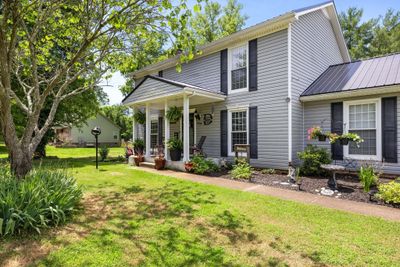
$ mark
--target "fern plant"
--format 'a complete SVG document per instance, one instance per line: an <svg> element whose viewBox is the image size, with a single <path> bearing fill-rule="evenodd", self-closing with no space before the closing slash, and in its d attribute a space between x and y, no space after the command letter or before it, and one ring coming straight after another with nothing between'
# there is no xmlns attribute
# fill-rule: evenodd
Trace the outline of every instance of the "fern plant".
<svg viewBox="0 0 400 267"><path fill-rule="evenodd" d="M178 121L182 116L182 112L179 108L175 106L171 106L168 110L166 114L166 118L167 118L169 122L174 123Z"/></svg>
<svg viewBox="0 0 400 267"><path fill-rule="evenodd" d="M145 124L146 118L146 117L145 113L139 110L136 112L135 113L133 117L134 121L138 123L139 124Z"/></svg>

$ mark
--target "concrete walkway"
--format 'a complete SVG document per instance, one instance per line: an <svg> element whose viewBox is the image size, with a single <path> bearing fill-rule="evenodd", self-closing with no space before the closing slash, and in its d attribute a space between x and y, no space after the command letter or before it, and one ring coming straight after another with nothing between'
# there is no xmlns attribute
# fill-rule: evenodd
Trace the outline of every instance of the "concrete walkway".
<svg viewBox="0 0 400 267"><path fill-rule="evenodd" d="M370 204L342 199L338 199L309 193L283 189L275 187L230 180L222 178L210 177L192 174L190 173L167 170L157 171L157 170L145 167L136 167L134 168L153 173L165 175L200 183L214 185L227 188L256 193L299 202L307 204L312 204L320 206L363 215L380 217L387 220L396 221L400 222L400 209L392 208L384 206Z"/></svg>

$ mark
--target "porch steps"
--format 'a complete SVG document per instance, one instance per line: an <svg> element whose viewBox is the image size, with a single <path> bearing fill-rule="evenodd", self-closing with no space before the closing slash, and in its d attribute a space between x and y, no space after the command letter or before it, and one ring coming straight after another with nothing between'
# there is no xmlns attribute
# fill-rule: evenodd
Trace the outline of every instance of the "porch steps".
<svg viewBox="0 0 400 267"><path fill-rule="evenodd" d="M149 162L145 161L140 163L140 167L145 167L154 169L155 167L155 163L153 162Z"/></svg>

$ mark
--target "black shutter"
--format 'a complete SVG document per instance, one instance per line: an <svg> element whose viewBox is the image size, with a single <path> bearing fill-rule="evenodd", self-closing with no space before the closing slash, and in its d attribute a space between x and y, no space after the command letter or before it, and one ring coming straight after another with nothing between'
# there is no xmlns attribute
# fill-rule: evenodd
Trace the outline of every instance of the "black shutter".
<svg viewBox="0 0 400 267"><path fill-rule="evenodd" d="M220 125L221 141L220 145L221 153L221 157L227 157L228 153L228 121L227 110L221 110L220 113Z"/></svg>
<svg viewBox="0 0 400 267"><path fill-rule="evenodd" d="M393 163L397 163L397 97L389 97L387 98L382 98L382 155L385 162Z"/></svg>
<svg viewBox="0 0 400 267"><path fill-rule="evenodd" d="M158 73L159 78L160 77L163 77L163 71L161 69Z"/></svg>
<svg viewBox="0 0 400 267"><path fill-rule="evenodd" d="M257 39L256 39L249 41L249 91L256 91L257 89Z"/></svg>
<svg viewBox="0 0 400 267"><path fill-rule="evenodd" d="M163 117L159 117L158 120L158 145L163 145Z"/></svg>
<svg viewBox="0 0 400 267"><path fill-rule="evenodd" d="M337 103L332 103L331 106L331 131L332 133L343 134L343 105L342 101ZM335 143L331 145L332 159L335 160L343 160L343 147L339 142L335 142Z"/></svg>
<svg viewBox="0 0 400 267"><path fill-rule="evenodd" d="M253 159L257 159L258 157L258 124L257 107L250 107L249 110L249 132L250 154L250 158Z"/></svg>
<svg viewBox="0 0 400 267"><path fill-rule="evenodd" d="M220 91L226 94L227 94L228 90L228 66L227 49L223 49L225 50L221 50L220 55L220 74L221 82L220 80L221 86Z"/></svg>

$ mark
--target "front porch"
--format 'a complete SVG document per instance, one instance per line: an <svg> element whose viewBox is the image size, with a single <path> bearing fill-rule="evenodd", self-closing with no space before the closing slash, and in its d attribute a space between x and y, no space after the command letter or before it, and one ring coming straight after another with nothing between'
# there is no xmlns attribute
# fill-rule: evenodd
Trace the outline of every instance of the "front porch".
<svg viewBox="0 0 400 267"><path fill-rule="evenodd" d="M146 162L152 162L154 157L157 153L157 148L161 145L164 149L165 158L167 161L167 167L184 170L184 162L189 161L195 145L202 137L207 143L207 133L203 131L200 136L197 131L197 124L201 124L208 119L212 119L214 112L213 103L224 101L226 96L221 93L191 85L153 76L148 76L145 80L140 83L133 92L135 95L129 96L132 100L127 104L133 109L133 115L137 112L144 112L146 120L144 124L139 124L133 121L133 140L139 139L143 139L145 143L144 156ZM183 144L182 155L180 162L171 161L170 152L166 144L172 137L181 140ZM182 110L182 116L177 122L170 122L167 117L167 113L170 107L176 107ZM206 114L198 112L197 107L206 105L210 105L210 109ZM211 127L218 127L214 123Z"/></svg>

